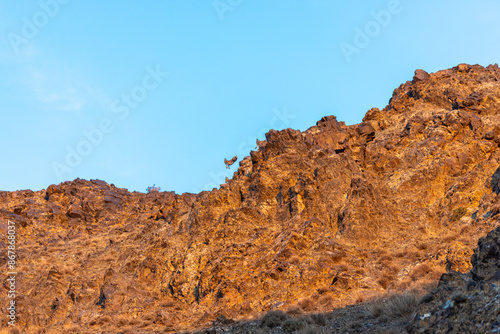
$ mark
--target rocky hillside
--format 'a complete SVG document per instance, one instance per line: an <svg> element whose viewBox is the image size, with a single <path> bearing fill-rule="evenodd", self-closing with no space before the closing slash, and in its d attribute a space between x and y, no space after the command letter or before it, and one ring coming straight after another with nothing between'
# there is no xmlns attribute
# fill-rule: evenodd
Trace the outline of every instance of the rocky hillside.
<svg viewBox="0 0 500 334"><path fill-rule="evenodd" d="M500 70L497 65L485 67L462 64L454 68L430 74L418 69L413 79L397 88L385 109L370 109L360 124L347 126L332 116L324 117L305 132L294 130L270 131L258 149L242 160L232 179L218 189L197 194L176 194L167 192L133 193L98 180L78 180L50 186L40 191L0 192L0 249L7 250L8 221L15 222L18 253L16 285L17 327L23 332L95 333L166 333L210 327L217 319L229 322L256 317L270 310L282 310L292 313L325 312L392 292L434 286L443 272L466 272L472 269L470 259L478 240L500 224L497 215L500 211ZM1 305L8 305L8 282L3 278L5 292L0 295ZM8 327L7 309L2 306L0 326ZM3 256L0 263L5 269L7 259Z"/></svg>
<svg viewBox="0 0 500 334"><path fill-rule="evenodd" d="M415 333L500 333L500 227L479 240L479 244L472 257L473 268L470 273L464 274L453 272L445 274L441 277L438 287L424 298L415 315L410 330Z"/></svg>
<svg viewBox="0 0 500 334"><path fill-rule="evenodd" d="M283 312L279 310L270 311L260 318L249 321L233 322L222 317L216 320L210 328L196 333L199 334L214 334L219 333L236 334L295 333L299 334L344 333L396 334L409 333L415 334L422 333L500 333L500 226L485 237L480 239L472 257L473 268L467 273L452 271L442 275L436 288L423 295L421 291L409 291L392 294L325 313L301 315L294 311Z"/></svg>

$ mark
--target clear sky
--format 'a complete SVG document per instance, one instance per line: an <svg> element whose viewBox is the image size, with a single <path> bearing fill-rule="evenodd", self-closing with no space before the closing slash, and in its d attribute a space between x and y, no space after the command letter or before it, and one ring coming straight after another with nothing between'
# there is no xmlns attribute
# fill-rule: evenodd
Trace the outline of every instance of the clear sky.
<svg viewBox="0 0 500 334"><path fill-rule="evenodd" d="M223 159L237 155L241 159L254 149L256 138L262 139L269 128L305 130L325 115L333 115L349 124L359 123L367 109L386 106L394 88L412 78L415 69L421 68L429 72L452 67L463 62L486 66L500 61L500 1L444 1L234 0L207 1L197 0L114 0L100 1L66 0L16 1L0 0L0 153L0 190L45 189L51 184L78 178L104 180L117 186L144 192L146 187L154 184L179 193L209 190L221 183L237 169L238 162L226 173Z"/></svg>

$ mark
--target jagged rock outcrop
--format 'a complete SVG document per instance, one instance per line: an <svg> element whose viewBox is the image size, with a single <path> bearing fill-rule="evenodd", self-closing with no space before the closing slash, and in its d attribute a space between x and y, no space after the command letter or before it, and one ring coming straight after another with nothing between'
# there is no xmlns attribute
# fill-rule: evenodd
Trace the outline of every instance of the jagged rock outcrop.
<svg viewBox="0 0 500 334"><path fill-rule="evenodd" d="M304 311L325 311L393 290L401 290L432 283L445 271L471 270L470 257L478 239L498 225L500 164L500 69L496 66L463 65L430 74L418 70L414 78L397 88L386 108L369 110L360 124L347 126L332 116L325 117L305 132L289 129L269 132L256 150L240 161L240 166L232 179L218 189L197 194L175 194L171 192L133 193L98 180L78 180L50 186L40 191L0 192L0 231L4 236L7 220L14 221L18 227L18 324L26 333L40 329L76 332L103 330L145 332L186 330L208 326L218 318L234 320L255 316L270 309L300 308ZM3 305L8 301L5 293L0 298ZM2 317L1 326L6 326L6 317ZM2 238L0 248L7 249Z"/></svg>
<svg viewBox="0 0 500 334"><path fill-rule="evenodd" d="M474 252L471 260L473 267L469 273L465 274L454 272L443 275L436 289L425 297L412 322L411 333L500 333L500 228L496 228L485 237L480 239L478 247Z"/></svg>

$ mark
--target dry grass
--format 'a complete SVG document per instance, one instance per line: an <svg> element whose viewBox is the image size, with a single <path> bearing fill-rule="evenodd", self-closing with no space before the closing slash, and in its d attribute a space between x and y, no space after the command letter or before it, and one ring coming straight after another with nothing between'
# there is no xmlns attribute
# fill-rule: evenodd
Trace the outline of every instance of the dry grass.
<svg viewBox="0 0 500 334"><path fill-rule="evenodd" d="M410 273L410 277L414 280L421 277L425 276L427 274L432 271L432 268L428 265L424 263L425 264L420 264L416 266L412 269Z"/></svg>
<svg viewBox="0 0 500 334"><path fill-rule="evenodd" d="M307 323L305 321L298 319L291 318L286 320L281 324L281 328L287 333L292 333L296 331L304 329L307 327Z"/></svg>
<svg viewBox="0 0 500 334"><path fill-rule="evenodd" d="M279 333L310 334L360 332L381 333L407 333L405 328L408 324L422 299L423 291L412 290L401 294L392 294L380 299L340 308L327 313L310 314L302 313L304 311L297 307L289 309L286 313L280 310L272 310L266 313L262 318L240 323L230 328L225 328L223 333L234 334L256 334ZM198 334L219 333L219 328L198 332ZM464 296L457 294L457 300L463 300ZM313 299L308 298L303 300L309 302Z"/></svg>
<svg viewBox="0 0 500 334"><path fill-rule="evenodd" d="M305 315L295 318L288 315L280 311L269 311L260 321L260 328L267 330L279 327L286 333L327 333L328 323L327 318L322 314L315 314Z"/></svg>
<svg viewBox="0 0 500 334"><path fill-rule="evenodd" d="M385 273L384 273L381 278L378 279L377 282L382 288L387 289L392 282L393 281L393 277L391 274Z"/></svg>
<svg viewBox="0 0 500 334"><path fill-rule="evenodd" d="M330 333L327 328L322 328L315 326L310 326L308 325L307 327L296 332L294 333L299 334L325 334Z"/></svg>
<svg viewBox="0 0 500 334"><path fill-rule="evenodd" d="M355 273L356 274L362 276L366 274L366 270L363 268L359 268L354 271Z"/></svg>
<svg viewBox="0 0 500 334"><path fill-rule="evenodd" d="M379 258L379 262L391 262L393 259L394 258L390 255L383 255L383 256Z"/></svg>
<svg viewBox="0 0 500 334"><path fill-rule="evenodd" d="M459 235L451 235L447 236L442 239L442 243L445 244L451 244L455 241L457 240L458 236Z"/></svg>
<svg viewBox="0 0 500 334"><path fill-rule="evenodd" d="M293 307L289 309L285 312L289 315L292 316L297 316L302 314L303 313L301 309L298 307Z"/></svg>
<svg viewBox="0 0 500 334"><path fill-rule="evenodd" d="M306 312L307 312L311 311L315 309L315 303L313 299L311 298L304 298L300 300L299 300L297 304L299 308Z"/></svg>
<svg viewBox="0 0 500 334"><path fill-rule="evenodd" d="M409 275L413 281L416 281L423 278L430 277L434 278L436 271L435 269L424 263L425 264L420 264L413 268Z"/></svg>
<svg viewBox="0 0 500 334"><path fill-rule="evenodd" d="M324 295L321 297L320 298L318 302L322 305L326 307L328 307L332 305L334 301L334 297L328 294L329 295Z"/></svg>
<svg viewBox="0 0 500 334"><path fill-rule="evenodd" d="M367 307L369 312L371 313L374 318L384 317L393 321L398 320L408 320L415 311L418 305L422 295L420 292L414 291L410 291L402 294L392 295L374 302Z"/></svg>
<svg viewBox="0 0 500 334"><path fill-rule="evenodd" d="M428 245L426 243L422 242L416 245L416 247L417 249L422 251L427 249L428 247Z"/></svg>
<svg viewBox="0 0 500 334"><path fill-rule="evenodd" d="M282 311L280 310L275 310L267 312L261 320L260 327L274 328L282 325L283 322L289 319L289 316Z"/></svg>

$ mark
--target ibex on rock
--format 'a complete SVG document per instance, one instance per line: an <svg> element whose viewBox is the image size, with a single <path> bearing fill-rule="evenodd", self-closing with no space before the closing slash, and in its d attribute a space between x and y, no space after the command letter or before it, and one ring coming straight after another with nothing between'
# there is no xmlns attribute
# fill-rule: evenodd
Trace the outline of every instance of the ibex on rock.
<svg viewBox="0 0 500 334"><path fill-rule="evenodd" d="M235 156L230 160L224 159L224 163L225 163L227 169L229 169L231 165L235 163L237 159L237 156Z"/></svg>

